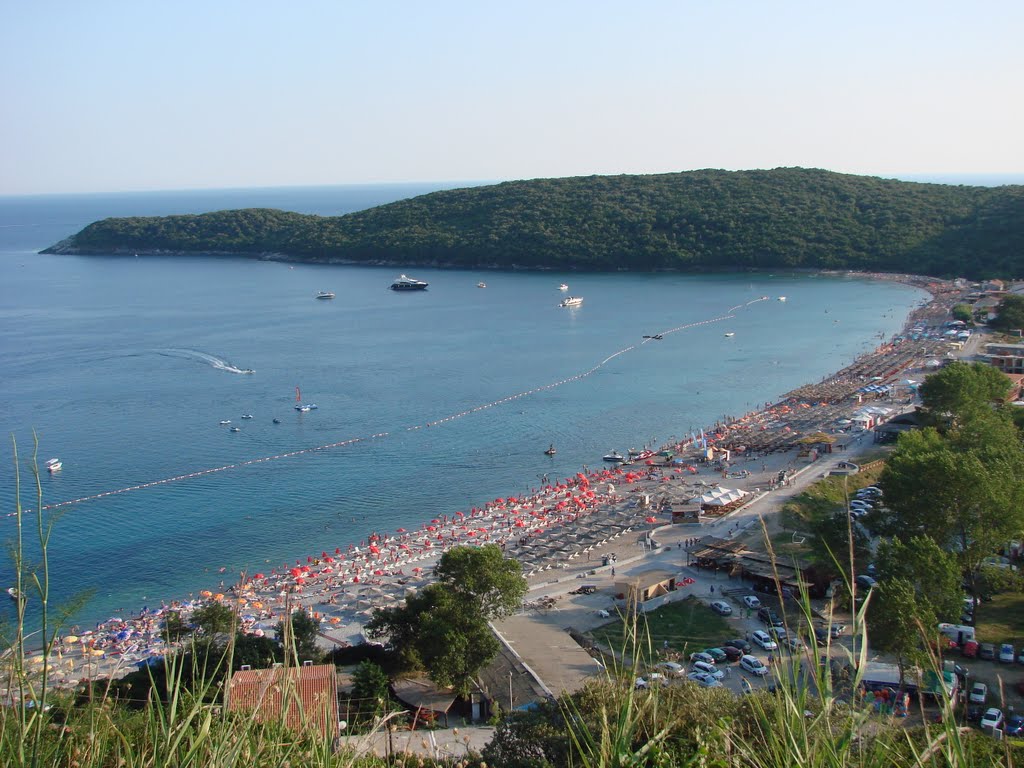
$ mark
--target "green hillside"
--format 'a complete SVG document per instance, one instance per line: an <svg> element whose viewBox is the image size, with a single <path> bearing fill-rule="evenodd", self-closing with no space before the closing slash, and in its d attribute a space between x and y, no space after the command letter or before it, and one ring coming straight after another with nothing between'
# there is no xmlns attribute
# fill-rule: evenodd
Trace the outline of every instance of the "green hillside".
<svg viewBox="0 0 1024 768"><path fill-rule="evenodd" d="M594 270L711 270L771 268L822 268L906 272L943 276L1006 277L1024 275L1024 186L988 188L915 183L795 168L736 172L709 170L647 176L601 176L523 181L437 192L339 217L312 216L267 209L253 209L180 216L119 218L99 221L44 252L87 254L134 253L227 253L316 262L391 263L473 267L513 267Z"/></svg>

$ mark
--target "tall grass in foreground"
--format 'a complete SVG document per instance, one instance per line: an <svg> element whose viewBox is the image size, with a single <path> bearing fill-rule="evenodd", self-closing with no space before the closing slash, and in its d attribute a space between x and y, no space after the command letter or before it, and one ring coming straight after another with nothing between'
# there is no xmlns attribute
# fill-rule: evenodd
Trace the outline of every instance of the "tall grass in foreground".
<svg viewBox="0 0 1024 768"><path fill-rule="evenodd" d="M234 642L229 641L212 664L200 663L202 653L210 650L195 643L165 658L165 674L159 679L148 666L150 688L141 708L133 709L118 701L112 681L87 679L74 691L58 691L50 687L60 629L68 611L59 611L56 622L51 618L48 547L55 518L44 515L37 455L33 454L36 506L30 514L21 507L21 477L16 442L13 447L15 471L15 540L10 544L18 598L14 626L4 634L0 661L0 766L66 766L70 768L160 768L164 766L206 768L253 768L257 766L303 766L333 768L352 766L358 761L352 754L336 754L334 741L311 729L288 730L283 722L259 723L253 712L224 716L221 679L230 679ZM26 605L38 600L40 629L26 635ZM33 531L41 554L38 564L26 561L26 537ZM294 683L286 680L282 687L284 702L299 702ZM358 758L359 765L372 766L383 764L371 755ZM286 645L286 658L297 664L296 649ZM37 656L27 649L42 646Z"/></svg>

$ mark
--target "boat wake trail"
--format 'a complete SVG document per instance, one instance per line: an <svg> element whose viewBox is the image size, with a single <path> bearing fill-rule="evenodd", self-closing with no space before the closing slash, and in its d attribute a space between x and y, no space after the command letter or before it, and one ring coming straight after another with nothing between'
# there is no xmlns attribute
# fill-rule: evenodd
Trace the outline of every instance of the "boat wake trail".
<svg viewBox="0 0 1024 768"><path fill-rule="evenodd" d="M270 456L261 457L213 468L202 470L43 506L42 510L50 510L184 480L196 478L238 468L386 438L389 433L383 431L366 437L355 437L327 444ZM401 429L412 431L443 424L541 392L553 389L589 377L614 360L649 342L651 338L645 338L642 343L627 346L610 354L588 369L563 379L521 392L422 424L407 426ZM187 349L157 350L158 354L192 360L203 363L219 370L235 373L252 373L251 369L239 369L224 360L200 351ZM663 336L735 318L734 312L768 299L764 297L733 307L724 315L682 325L661 331L658 336ZM16 512L3 515L8 517L15 516Z"/></svg>
<svg viewBox="0 0 1024 768"><path fill-rule="evenodd" d="M253 373L252 369L238 368L228 361L198 350L170 348L166 349L156 350L156 353L163 356L189 360L203 364L218 370L236 374L249 374Z"/></svg>

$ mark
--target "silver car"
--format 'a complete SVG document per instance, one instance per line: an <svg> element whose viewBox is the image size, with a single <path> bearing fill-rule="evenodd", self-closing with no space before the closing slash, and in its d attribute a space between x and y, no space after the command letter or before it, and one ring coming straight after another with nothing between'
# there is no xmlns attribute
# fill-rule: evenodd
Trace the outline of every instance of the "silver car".
<svg viewBox="0 0 1024 768"><path fill-rule="evenodd" d="M725 616L731 615L733 611L731 606L724 601L717 600L710 603L710 608L720 615Z"/></svg>

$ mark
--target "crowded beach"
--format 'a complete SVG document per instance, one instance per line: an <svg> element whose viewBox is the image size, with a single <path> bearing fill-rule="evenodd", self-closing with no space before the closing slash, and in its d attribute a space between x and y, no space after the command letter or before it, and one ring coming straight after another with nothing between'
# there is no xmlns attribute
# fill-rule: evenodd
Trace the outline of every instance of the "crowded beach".
<svg viewBox="0 0 1024 768"><path fill-rule="evenodd" d="M542 485L526 494L494 499L475 507L430 518L414 530L375 533L360 542L331 547L262 572L243 574L237 583L203 591L190 599L147 607L132 617L113 617L90 628L72 627L55 644L51 677L55 685L75 685L82 677L119 676L161 657L169 651L161 630L167 614L177 611L187 623L192 611L212 601L235 607L244 633L269 634L286 613L302 606L319 622L322 643L330 647L361 642L363 628L376 609L392 606L431 581L433 566L442 553L457 545L495 544L522 564L525 576L535 580L550 578L550 571L592 565L623 535L655 528L687 514L717 518L785 479L785 473L767 472L767 456L795 453L820 435L842 446L854 437L852 415L881 401L895 409L912 401L914 393L906 384L908 372L926 370L929 362L948 353L941 339L910 339L905 332L864 355L841 371L817 383L805 385L755 411L722 421L670 445L632 452L626 461ZM942 324L960 294L951 284L905 278L932 293L931 300L912 311L906 326ZM38 654L31 661L43 663Z"/></svg>

